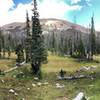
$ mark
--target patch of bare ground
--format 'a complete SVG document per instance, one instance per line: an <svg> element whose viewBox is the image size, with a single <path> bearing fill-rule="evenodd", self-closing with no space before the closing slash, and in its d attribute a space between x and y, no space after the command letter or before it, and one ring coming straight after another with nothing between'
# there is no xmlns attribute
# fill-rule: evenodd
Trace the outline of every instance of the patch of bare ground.
<svg viewBox="0 0 100 100"><path fill-rule="evenodd" d="M69 100L68 97L60 97L55 100Z"/></svg>

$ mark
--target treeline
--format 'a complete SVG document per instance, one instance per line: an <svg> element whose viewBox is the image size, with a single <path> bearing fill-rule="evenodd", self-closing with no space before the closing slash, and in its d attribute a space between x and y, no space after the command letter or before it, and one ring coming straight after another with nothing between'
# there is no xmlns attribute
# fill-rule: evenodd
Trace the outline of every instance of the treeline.
<svg viewBox="0 0 100 100"><path fill-rule="evenodd" d="M84 33L78 30L77 30L73 27L69 29L65 30L60 30L56 29L52 30L48 30L48 33L43 34L45 43L47 47L48 51L52 52L52 54L55 54L59 56L64 56L71 55L69 56L83 59L87 59L91 60L93 59L93 55L98 54L100 54L100 45L99 40L100 42L99 36L96 32L94 26L94 19L92 16L91 21L91 26L88 30L87 33ZM26 28L25 33L26 31L26 37L21 37L19 40L16 35L16 37L12 37L12 36L13 35L9 34L4 35L2 31L0 31L0 58L5 58L5 52L9 53L8 54L8 58L10 57L11 53L12 52L16 52L16 54L18 54L17 52L19 47L21 46L24 51L25 55L24 60L26 59L26 62L29 62L31 58L31 53L30 55L31 47L32 34L30 30L30 21L28 17L28 11L26 14Z"/></svg>
<svg viewBox="0 0 100 100"><path fill-rule="evenodd" d="M3 31L0 27L0 59L3 59L8 58L9 59L11 55L12 52L16 52L16 49L19 44L23 45L23 50L25 46L25 38L21 38L23 37L19 38L17 36L13 36L10 32L7 32Z"/></svg>
<svg viewBox="0 0 100 100"><path fill-rule="evenodd" d="M72 57L81 58L79 59L93 60L93 56L96 54L100 54L100 37L97 37L100 35L96 33L94 25L94 18L92 15L91 22L91 26L88 30L87 33L84 33L78 30L77 30L73 27L69 29L65 30L57 30L57 29L49 31L49 34L47 33L44 34L45 40L45 42L47 46L48 50L54 54L61 56L65 56L70 55Z"/></svg>
<svg viewBox="0 0 100 100"><path fill-rule="evenodd" d="M1 29L0 31L0 58L8 58L9 59L12 51L14 51L15 45L11 35L10 34L6 34L6 36ZM6 52L8 55L9 56L6 56Z"/></svg>

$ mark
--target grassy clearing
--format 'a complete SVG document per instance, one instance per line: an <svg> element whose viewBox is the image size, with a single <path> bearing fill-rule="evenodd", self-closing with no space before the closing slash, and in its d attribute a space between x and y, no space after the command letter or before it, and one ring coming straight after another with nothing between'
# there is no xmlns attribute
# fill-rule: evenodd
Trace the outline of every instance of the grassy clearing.
<svg viewBox="0 0 100 100"><path fill-rule="evenodd" d="M16 60L15 59L16 57L14 53L12 53L12 55L9 60L7 57L7 52L5 56L6 59L0 59L0 70L5 71L5 70L9 70L10 68L15 67Z"/></svg>
<svg viewBox="0 0 100 100"><path fill-rule="evenodd" d="M78 69L83 66L95 65L99 67L94 71L98 74L100 71L100 67L99 63L93 62L88 62L84 61L80 62L72 58L68 57L61 57L50 55L49 55L47 64L43 64L42 68L43 74L43 80L39 81L40 82L45 83L43 82L47 82L50 84L39 86L37 85L38 81L35 81L33 76L31 75L30 70L31 66L28 64L24 66L21 68L19 68L16 70L6 74L7 75L1 76L0 77L0 100L20 100L23 98L25 98L25 100L65 100L72 100L78 92L82 91L86 93L87 97L91 98L89 99L92 100L99 100L100 96L100 81L99 77L95 78L94 80L88 79L84 79L68 81L58 81L56 80L56 76L60 70L61 68L69 73L73 73ZM13 54L13 59L9 60L0 60L0 69L6 70L11 68L15 66L15 57ZM61 89L56 88L56 83L63 84L65 85L65 87ZM9 89L14 89L18 95L16 95L13 93L9 93ZM99 62L100 60L100 56L97 56L96 58ZM20 75L19 73L21 72L25 73L24 75ZM33 83L36 84L36 87L33 87L32 85ZM4 83L1 81L4 80Z"/></svg>

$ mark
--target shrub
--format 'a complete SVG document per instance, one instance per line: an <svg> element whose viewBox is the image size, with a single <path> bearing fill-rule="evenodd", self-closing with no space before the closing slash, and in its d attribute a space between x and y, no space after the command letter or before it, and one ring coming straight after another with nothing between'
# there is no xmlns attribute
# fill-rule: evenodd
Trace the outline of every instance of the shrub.
<svg viewBox="0 0 100 100"><path fill-rule="evenodd" d="M60 73L59 71L60 77L64 77L64 76L66 72L65 71L61 69Z"/></svg>

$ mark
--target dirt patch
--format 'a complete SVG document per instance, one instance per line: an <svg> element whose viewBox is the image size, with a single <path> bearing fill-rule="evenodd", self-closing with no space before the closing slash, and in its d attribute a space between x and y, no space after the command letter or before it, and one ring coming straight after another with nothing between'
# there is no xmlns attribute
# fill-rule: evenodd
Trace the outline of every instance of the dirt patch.
<svg viewBox="0 0 100 100"><path fill-rule="evenodd" d="M70 100L66 97L60 97L55 100Z"/></svg>

